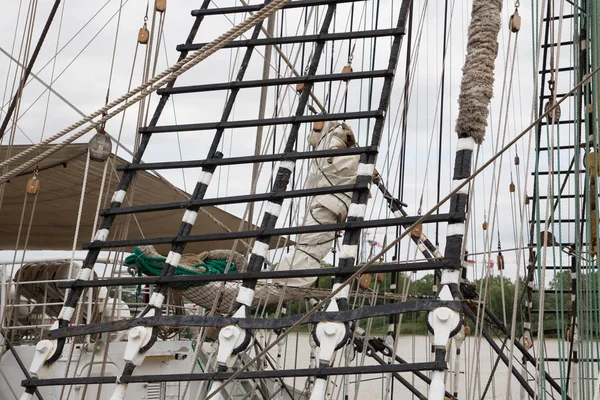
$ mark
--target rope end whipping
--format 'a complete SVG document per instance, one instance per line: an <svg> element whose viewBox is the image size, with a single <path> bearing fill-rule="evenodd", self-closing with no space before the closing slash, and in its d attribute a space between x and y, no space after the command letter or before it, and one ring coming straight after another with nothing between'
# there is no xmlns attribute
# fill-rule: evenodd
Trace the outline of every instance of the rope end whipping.
<svg viewBox="0 0 600 400"><path fill-rule="evenodd" d="M498 50L497 38L501 22L500 13L502 6L502 0L474 0L472 15L473 19L469 29L469 38L467 46L467 53L461 85L461 90L458 101L459 105L459 113L456 124L456 131L461 137L470 136L478 145L483 142L487 125L488 109L493 94L494 72L494 65Z"/></svg>

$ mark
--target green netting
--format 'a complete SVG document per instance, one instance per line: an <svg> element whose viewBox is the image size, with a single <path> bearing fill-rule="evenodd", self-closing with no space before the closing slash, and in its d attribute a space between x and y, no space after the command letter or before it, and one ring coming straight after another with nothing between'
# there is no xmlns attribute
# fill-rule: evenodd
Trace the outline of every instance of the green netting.
<svg viewBox="0 0 600 400"><path fill-rule="evenodd" d="M136 247L134 252L125 259L125 263L128 267L128 272L132 275L134 275L161 276L166 258L164 257L153 257L144 253L140 248ZM182 266L177 266L173 275L181 275L185 276L196 275L224 274L226 269L228 260L224 259L204 260L206 261L194 265L190 268ZM206 283L199 282L191 283L171 284L170 287L174 289L183 290L192 287L205 285ZM236 265L231 262L228 273L236 273L237 269ZM132 268L135 263L137 271Z"/></svg>

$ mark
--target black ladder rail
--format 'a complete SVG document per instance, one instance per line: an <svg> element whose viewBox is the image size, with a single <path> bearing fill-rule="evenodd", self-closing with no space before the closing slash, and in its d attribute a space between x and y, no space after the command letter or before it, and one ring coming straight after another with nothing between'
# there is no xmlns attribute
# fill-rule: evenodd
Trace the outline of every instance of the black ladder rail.
<svg viewBox="0 0 600 400"><path fill-rule="evenodd" d="M235 40L227 44L222 48L235 48L251 46L264 46L275 45L298 44L313 42L321 40L331 41L365 39L392 36L396 33L396 29L380 29L376 30L355 31L347 32L341 32L321 34L275 37L260 38L254 39L245 39ZM179 51L184 50L192 51L201 49L209 43L195 43L197 44L183 45L176 46Z"/></svg>
<svg viewBox="0 0 600 400"><path fill-rule="evenodd" d="M172 241L171 249L162 269L161 276L170 276L174 274L187 243L186 241ZM163 302L166 298L168 293L168 285L158 283L155 287L149 302L139 315L143 317L152 311L157 315L161 313ZM206 194L211 178L217 166L204 166L191 196L191 200L202 200ZM176 237L185 237L191 233L200 205L188 205ZM218 126L209 149L207 159L221 158L222 154L217 149L226 128ZM236 100L239 89L231 89L221 117L221 122L226 122L231 114ZM249 46L246 50L235 80L243 80L255 46ZM142 355L152 348L158 339L158 328L154 326L149 341L138 350ZM134 363L127 363L119 379L132 375L136 367ZM263 21L259 21L255 26L252 35L254 39L260 34ZM270 0L266 0L265 5L269 3Z"/></svg>
<svg viewBox="0 0 600 400"><path fill-rule="evenodd" d="M221 166L222 165L232 165L251 164L261 162L296 161L306 159L313 159L352 155L358 155L367 152L375 152L378 150L370 146L361 146L351 148L328 150L321 150L298 152L294 152L290 154L282 153L265 154L257 156L245 156L216 159L208 159L184 161L173 161L149 163L137 164L128 163L117 166L117 170L139 170L156 169L158 170L165 169L193 168L211 165Z"/></svg>
<svg viewBox="0 0 600 400"><path fill-rule="evenodd" d="M236 87L243 89L284 85L292 85L300 83L306 83L310 81L314 83L351 80L359 80L373 78L383 78L388 75L394 74L394 71L382 70L375 70L373 71L358 71L316 75L312 76L295 76L242 81L237 81L207 84L192 85L161 89L157 90L157 94L179 94L198 93L232 89Z"/></svg>
<svg viewBox="0 0 600 400"><path fill-rule="evenodd" d="M349 221L341 223L302 226L283 228L272 228L263 225L256 230L193 235L179 234L174 236L154 238L145 238L120 240L100 242L85 243L81 246L85 249L114 248L132 246L166 244L172 244L192 242L203 242L217 240L238 239L255 238L264 240L264 245L270 244L271 236L282 236L301 233L311 233L355 229L370 228L410 224L414 223L422 217L416 216L414 217L407 217L372 220ZM466 213L456 212L451 214L441 214L428 216L424 222L453 222L460 221ZM344 267L351 267L354 265L344 265ZM283 201L280 199L275 199L275 201ZM252 272L259 271L253 269Z"/></svg>
<svg viewBox="0 0 600 400"><path fill-rule="evenodd" d="M299 127L301 123L309 123L321 121L331 121L343 119L348 120L372 118L381 118L383 114L378 110L371 110L369 111L362 111L334 114L298 115L287 117L265 118L261 120L255 120L257 119L220 122L213 122L175 125L153 126L145 128L140 128L139 133L163 133L182 132L221 129L246 128L252 128L262 126L290 125Z"/></svg>
<svg viewBox="0 0 600 400"><path fill-rule="evenodd" d="M194 16L205 15L223 15L233 13L246 13L258 11L264 6L261 4L254 5L240 6L205 9L192 10L191 14ZM333 1L337 4L360 2L365 0L294 0L282 7L282 10L297 8L302 8L326 5L330 5Z"/></svg>
<svg viewBox="0 0 600 400"><path fill-rule="evenodd" d="M271 239L271 235L265 233L273 230L277 222L283 201L282 199L275 199L267 204L267 208L264 212L260 228L264 233L257 235L247 266L247 272L260 272L265 261ZM304 115L313 86L313 82L307 82L301 91L295 113L290 122L292 123L283 153L290 153L294 150L301 124L297 119ZM250 309L258 279L244 279L238 289L235 303L233 315L250 315ZM292 161L280 162L272 187L273 192L286 191L296 164ZM325 45L325 40L319 39L316 43L311 60L305 75L311 76L316 74ZM328 33L336 8L336 3L332 2L328 4L319 32L321 36ZM247 348L250 343L252 336L251 332L246 331L239 333L244 335L242 343L232 350L234 351L226 357L234 356ZM210 393L215 394L225 389L225 383L216 379ZM217 371L222 372L228 371L228 366L222 360L218 360Z"/></svg>
<svg viewBox="0 0 600 400"><path fill-rule="evenodd" d="M233 316L204 316L182 315L160 315L135 318L110 322L102 322L84 325L76 325L45 332L45 337L53 339L72 336L79 336L105 332L116 332L137 326L147 326L151 327L164 326L176 326L185 325L193 327L221 327L236 324L244 329L258 329L275 330L288 328L304 317L304 313L279 318L259 317L242 318ZM358 319L387 316L394 313L400 314L414 312L425 312L446 304L458 307L462 306L459 301L446 302L441 300L423 299L416 299L400 303L382 304L355 309L350 309L336 313L321 311L313 313L310 317L302 321L302 325L307 325L317 323L321 321L333 321L350 322Z"/></svg>
<svg viewBox="0 0 600 400"><path fill-rule="evenodd" d="M434 361L408 364L394 364L363 366L335 367L324 367L300 369L248 371L240 372L236 376L240 379L257 379L280 378L307 377L325 374L335 376L345 375L398 373L418 371L429 371L443 369L447 366L443 363ZM201 381L224 381L237 372L211 372L202 373L147 375L136 375L124 376L120 378L122 384L164 382ZM29 387L37 386L38 387L60 385L75 385L108 384L114 383L118 376L99 376L94 377L54 378L41 379L33 378L22 381L22 386Z"/></svg>
<svg viewBox="0 0 600 400"><path fill-rule="evenodd" d="M110 278L86 281L66 281L58 282L57 286L60 288L117 286L148 285L161 283L166 284L189 283L205 283L222 281L223 277L213 274L208 275L202 275L180 276L175 275L166 277L158 276L114 278ZM280 271L275 270L269 271L234 273L227 273L226 279L232 281L237 281L245 279L283 279L287 278L315 276L319 277L332 276L339 272L338 267L323 269L299 269ZM440 259L410 262L396 263L377 263L370 266L364 273L408 272L438 270L447 268L451 264L446 260ZM350 269L344 269L344 272L355 273L361 266L357 266Z"/></svg>
<svg viewBox="0 0 600 400"><path fill-rule="evenodd" d="M148 145L151 135L149 134L142 134L137 152L133 156L132 163L139 164ZM100 248L89 250L84 260L82 266L82 270L92 270L100 253ZM125 171L118 185L115 193L122 192L126 193L135 175L135 171ZM75 308L84 288L75 288L69 292L65 302L63 308ZM149 125L154 127L157 123L167 102L169 95L163 95L160 99ZM192 43L205 16L198 15L195 19L187 38L186 42ZM46 365L51 365L60 358L66 342L64 338L58 341L56 349L53 355L46 361ZM116 216L107 216L102 219L99 225L98 232L105 232L107 236ZM121 206L124 199L112 197L110 204L110 208L117 208ZM59 327L64 327L69 325L70 321L61 315L58 320ZM206 8L210 5L210 0L203 0L201 8ZM181 52L178 61L180 61L187 56L188 52ZM168 83L167 87L174 87L176 79Z"/></svg>

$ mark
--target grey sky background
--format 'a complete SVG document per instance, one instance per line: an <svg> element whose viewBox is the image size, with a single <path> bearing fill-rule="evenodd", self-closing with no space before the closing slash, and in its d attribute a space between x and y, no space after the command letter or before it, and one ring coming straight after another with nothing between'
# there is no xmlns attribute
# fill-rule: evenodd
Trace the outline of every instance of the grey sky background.
<svg viewBox="0 0 600 400"><path fill-rule="evenodd" d="M147 2L139 0L64 0L34 69L37 75L84 112L89 113L103 106L108 84L113 47L117 36L114 70L110 90L111 100L126 92L131 74L134 87L142 80L143 49L139 48L134 68L137 33L143 22ZM439 92L442 73L444 1L415 0L412 85L409 111L404 199L409 214L416 214L422 197L422 211L426 211L436 203L438 145L440 126ZM486 139L479 152L478 165L491 158L505 131L507 143L531 122L536 73L530 4L521 1L522 29L518 36L513 70L511 59L516 36L508 32L508 20L514 9L513 2L505 2L496 71L496 80ZM495 164L476 181L467 249L473 254L487 250L481 225L485 217L494 228L487 240L496 250L499 232L503 249L518 247L520 222L513 219L525 192L532 194L531 175L525 188L529 139L529 135ZM441 198L449 192L456 140L454 125L458 111L457 103L470 15L470 1L450 0L448 45L445 73L444 114L441 124L443 135L441 169ZM36 143L78 120L79 115L53 95L49 96L38 82L31 81L25 89L15 143ZM377 166L389 188L397 192L401 103L404 83L406 40L403 47ZM226 98L226 92L177 95L171 98L158 125L218 121ZM144 157L145 162L205 158L214 131L155 134ZM200 0L169 0L165 18L163 42L157 61L157 73L176 62L178 55L175 46L184 42L193 21L189 11L200 7ZM229 81L237 70L245 49L220 51L181 77L176 85ZM0 48L18 57L28 1L0 0L2 6ZM239 166L218 169L207 197L249 194L251 167ZM375 69L384 69L388 61L390 40L377 39L376 48L371 41L356 41L353 64L354 71L368 70L374 48ZM251 154L254 149L255 129L240 129L225 134L221 149L226 157ZM206 17L195 42L208 42L239 21L242 15ZM349 43L345 41L327 47L319 73L339 72L347 61ZM258 112L259 90L241 91L230 120L254 119ZM348 111L366 110L369 104L368 81L351 81L348 85ZM354 30L375 29L377 2L356 2ZM0 53L0 70L3 113L13 91L14 63ZM286 36L301 34L303 17L297 11L287 11L283 22L277 17L276 31ZM164 171L164 176L181 188L191 191L198 175L198 170L181 170ZM381 0L377 28L393 27L400 1ZM132 150L138 109L135 105L127 111L121 133L122 143ZM389 213L373 187L367 218L386 218ZM350 4L338 6L333 31L349 30ZM363 120L351 122L360 145L370 142L372 125ZM290 115L297 101L293 88L282 88L281 116ZM34 45L53 2L40 0L33 37ZM262 73L262 47L255 52L245 79L259 79ZM345 85L334 84L331 96L331 112L339 112ZM396 230L370 230L370 237L381 243L393 240ZM490 199L495 200L494 186L500 172L497 219L493 224L489 209ZM297 57L297 69L302 71L310 56L313 44L307 44ZM310 19L306 34L314 33L320 24L325 8L320 8ZM517 269L515 253L505 252L508 276L514 279ZM557 92L564 93L572 86L572 78L565 74L559 76ZM270 166L264 166L258 185L259 190L266 190L271 174ZM107 124L107 131L118 137L121 118L117 116ZM375 108L379 100L381 81L374 81L371 107ZM511 177L522 193L512 201L508 190ZM269 91L267 117L274 115L275 89ZM502 98L503 84L513 75L510 99ZM556 66L570 65L573 56L564 50ZM278 126L275 141L278 152L287 129ZM323 103L327 97L328 88L318 84L314 91ZM415 248L402 243L403 258L415 257ZM292 59L296 57L298 46L285 46L281 49ZM299 150L307 150L306 129L300 132ZM241 206L227 206L226 211L242 216L245 208ZM301 187L306 167L298 165L297 187ZM478 256L479 265L471 276L482 276L484 256ZM439 224L439 245L444 248L445 224ZM214 2L220 7L239 5L234 0ZM428 236L435 239L435 228L434 224L424 228ZM0 260L12 259L12 251L0 251ZM565 21L562 27L565 37L571 30L570 22ZM512 162L517 153L522 161L518 171ZM302 206L292 213L301 219L305 210ZM152 94L150 109L152 114L158 96ZM557 140L567 141L570 132L562 132ZM571 110L565 105L563 115L568 116ZM290 76L283 65L280 74ZM117 35L120 2L122 7ZM290 208L287 201L282 216ZM89 25L77 33L90 18ZM562 212L566 219L571 210ZM121 150L118 155L128 158Z"/></svg>

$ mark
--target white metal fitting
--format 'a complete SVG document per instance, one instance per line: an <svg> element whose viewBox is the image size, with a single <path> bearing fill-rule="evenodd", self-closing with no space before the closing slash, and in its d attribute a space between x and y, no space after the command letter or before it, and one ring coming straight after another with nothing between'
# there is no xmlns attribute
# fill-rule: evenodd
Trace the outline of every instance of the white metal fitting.
<svg viewBox="0 0 600 400"><path fill-rule="evenodd" d="M111 400L124 400L127 388L127 384L117 384L113 393L110 399Z"/></svg>
<svg viewBox="0 0 600 400"><path fill-rule="evenodd" d="M29 393L25 392L21 395L19 400L31 400L33 397L33 395Z"/></svg>
<svg viewBox="0 0 600 400"><path fill-rule="evenodd" d="M458 312L447 307L439 307L428 314L428 321L433 331L433 341L435 346L441 346L446 347L452 331L456 330L460 323L460 315Z"/></svg>
<svg viewBox="0 0 600 400"><path fill-rule="evenodd" d="M128 336L128 340L126 348L124 354L124 359L126 362L130 362L137 366L141 365L145 358L144 354L140 353L140 349L146 345L147 345L150 340L152 333L152 328L148 327L134 327L129 331Z"/></svg>
<svg viewBox="0 0 600 400"><path fill-rule="evenodd" d="M207 394L212 396L211 399L218 400L225 400L225 396L223 394L224 390L220 390L222 387L223 382L221 381L214 381L211 386L211 390Z"/></svg>
<svg viewBox="0 0 600 400"><path fill-rule="evenodd" d="M319 378L314 381L316 382L315 383L313 389L311 393L310 400L323 400L325 399L327 384L327 380Z"/></svg>
<svg viewBox="0 0 600 400"><path fill-rule="evenodd" d="M316 331L316 336L320 345L319 361L321 362L330 363L337 347L342 343L346 335L346 326L341 322L321 322L317 324ZM336 301L331 301L326 311L329 312L338 312L339 310Z"/></svg>
<svg viewBox="0 0 600 400"><path fill-rule="evenodd" d="M47 360L53 356L56 350L57 346L57 340L40 340L36 345L36 351L32 362L29 370L32 374L37 376L39 372L42 368Z"/></svg>
<svg viewBox="0 0 600 400"><path fill-rule="evenodd" d="M217 362L221 365L227 365L231 358L233 351L243 343L246 337L246 331L236 325L230 325L222 328L219 333L219 345L217 353Z"/></svg>
<svg viewBox="0 0 600 400"><path fill-rule="evenodd" d="M432 371L431 376L431 382L429 388L428 400L443 400L445 395L445 371Z"/></svg>

